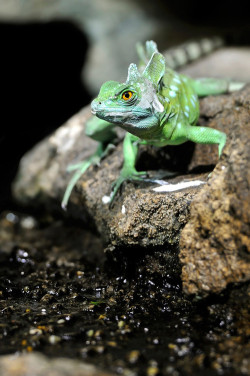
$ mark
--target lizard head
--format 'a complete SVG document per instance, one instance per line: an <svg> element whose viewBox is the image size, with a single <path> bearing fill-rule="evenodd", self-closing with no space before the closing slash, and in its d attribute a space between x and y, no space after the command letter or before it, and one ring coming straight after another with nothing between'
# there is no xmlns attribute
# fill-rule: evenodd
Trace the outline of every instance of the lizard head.
<svg viewBox="0 0 250 376"><path fill-rule="evenodd" d="M130 64L127 79L125 83L121 83L114 81L109 81L103 84L100 90L98 97L92 101L91 106L92 113L98 117L109 122L117 124L131 133L138 135L139 130L147 129L158 124L159 115L165 110L157 95L159 83L165 72L165 61L163 56L156 51L151 58L143 73L140 74L135 64Z"/></svg>

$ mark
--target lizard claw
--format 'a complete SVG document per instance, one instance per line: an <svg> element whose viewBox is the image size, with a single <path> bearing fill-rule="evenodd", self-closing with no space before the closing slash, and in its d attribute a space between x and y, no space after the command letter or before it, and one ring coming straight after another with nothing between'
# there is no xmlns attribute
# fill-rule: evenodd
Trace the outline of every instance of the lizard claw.
<svg viewBox="0 0 250 376"><path fill-rule="evenodd" d="M112 203L118 191L123 183L124 182L127 180L132 181L144 181L144 177L146 177L147 173L144 171L137 172L139 171L137 171L129 172L125 170L126 171L121 171L121 175L118 178L118 179L113 182L111 186L112 188L112 190L109 203L110 204Z"/></svg>

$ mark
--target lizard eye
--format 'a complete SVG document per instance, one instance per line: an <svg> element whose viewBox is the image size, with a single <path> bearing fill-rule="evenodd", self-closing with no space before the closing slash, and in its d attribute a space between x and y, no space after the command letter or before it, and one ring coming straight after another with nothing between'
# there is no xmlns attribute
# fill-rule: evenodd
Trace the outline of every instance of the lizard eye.
<svg viewBox="0 0 250 376"><path fill-rule="evenodd" d="M133 92L131 91L125 91L122 95L122 99L126 101L127 101L132 98L133 94Z"/></svg>

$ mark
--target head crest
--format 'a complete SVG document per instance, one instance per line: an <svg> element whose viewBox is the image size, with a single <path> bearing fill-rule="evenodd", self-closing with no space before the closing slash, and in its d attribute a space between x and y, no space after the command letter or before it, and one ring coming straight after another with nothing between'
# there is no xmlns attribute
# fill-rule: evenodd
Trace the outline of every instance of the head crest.
<svg viewBox="0 0 250 376"><path fill-rule="evenodd" d="M133 81L137 80L140 76L140 74L137 68L136 64L132 63L131 65L130 63L128 70L128 74L126 82Z"/></svg>
<svg viewBox="0 0 250 376"><path fill-rule="evenodd" d="M157 86L163 76L164 76L165 72L165 60L163 56L163 55L158 52L154 52L143 73L143 76L149 79L153 84Z"/></svg>

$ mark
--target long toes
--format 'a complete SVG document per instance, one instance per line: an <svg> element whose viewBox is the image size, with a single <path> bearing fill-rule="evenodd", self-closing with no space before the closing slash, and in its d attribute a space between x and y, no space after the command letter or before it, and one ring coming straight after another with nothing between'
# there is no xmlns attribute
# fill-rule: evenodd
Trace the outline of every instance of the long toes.
<svg viewBox="0 0 250 376"><path fill-rule="evenodd" d="M138 173L131 176L129 180L136 180L143 181L144 179L147 175L148 174L144 171L142 171L138 172Z"/></svg>

